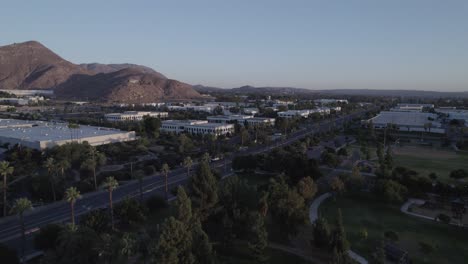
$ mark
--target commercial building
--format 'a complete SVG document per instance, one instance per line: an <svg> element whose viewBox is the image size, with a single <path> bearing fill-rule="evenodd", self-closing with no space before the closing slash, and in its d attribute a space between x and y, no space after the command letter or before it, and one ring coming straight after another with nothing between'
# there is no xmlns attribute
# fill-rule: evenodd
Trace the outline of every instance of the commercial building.
<svg viewBox="0 0 468 264"><path fill-rule="evenodd" d="M232 124L236 123L241 124L242 124L247 120L253 118L253 116L247 115L219 115L217 116L208 116L207 118L208 122L213 123Z"/></svg>
<svg viewBox="0 0 468 264"><path fill-rule="evenodd" d="M0 92L3 92L13 94L17 96L35 96L39 95L46 96L52 96L54 95L54 91L52 90L8 90L2 89Z"/></svg>
<svg viewBox="0 0 468 264"><path fill-rule="evenodd" d="M187 104L187 105L180 106L182 105L171 105L167 106L167 109L171 111L188 111L203 112L212 113L213 111L217 106L215 105L193 105Z"/></svg>
<svg viewBox="0 0 468 264"><path fill-rule="evenodd" d="M391 109L391 111L395 111L412 112L422 112L424 108L429 109L435 108L433 104L412 104L400 103L402 104L397 104L397 106Z"/></svg>
<svg viewBox="0 0 468 264"><path fill-rule="evenodd" d="M364 121L364 123L373 125L375 129L384 129L390 124L400 131L405 131L409 132L413 131L420 132L429 132L433 133L444 134L445 130L442 125L438 120L437 122L438 116L432 113L418 112L403 112L383 111L373 118Z"/></svg>
<svg viewBox="0 0 468 264"><path fill-rule="evenodd" d="M135 140L136 136L134 131L128 132L110 128L97 127L91 126L80 126L76 128L69 128L67 123L58 123L38 121L32 121L9 119L0 119L0 144L8 143L12 145L20 144L19 145L35 149L41 150L72 142L82 143L86 141L90 144L94 146L118 142L122 142Z"/></svg>
<svg viewBox="0 0 468 264"><path fill-rule="evenodd" d="M0 103L10 104L11 105L22 106L30 104L28 99L18 98L0 98Z"/></svg>
<svg viewBox="0 0 468 264"><path fill-rule="evenodd" d="M243 111L244 114L249 115L254 115L259 113L259 109L257 108L244 108Z"/></svg>
<svg viewBox="0 0 468 264"><path fill-rule="evenodd" d="M162 122L160 130L166 132L179 133L184 132L192 134L211 134L216 136L232 134L234 131L234 124L228 124L210 123L206 120L166 120Z"/></svg>
<svg viewBox="0 0 468 264"><path fill-rule="evenodd" d="M246 119L247 124L253 126L273 126L275 123L275 118L269 118L253 117L255 118Z"/></svg>
<svg viewBox="0 0 468 264"><path fill-rule="evenodd" d="M310 110L290 110L286 111L278 112L278 117L285 118L291 118L298 117L307 118L310 114Z"/></svg>
<svg viewBox="0 0 468 264"><path fill-rule="evenodd" d="M441 113L447 116L447 119L452 120L461 120L466 124L464 125L468 125L468 110L465 110L457 109L453 107L447 107L445 108L439 108L435 109L435 112L440 113Z"/></svg>
<svg viewBox="0 0 468 264"><path fill-rule="evenodd" d="M142 121L145 116L161 118L167 118L169 113L165 112L154 112L134 111L127 111L123 113L114 113L106 114L104 118L108 121L115 122L136 121Z"/></svg>
<svg viewBox="0 0 468 264"><path fill-rule="evenodd" d="M313 101L315 102L314 103L322 105L334 104L337 103L348 104L348 100L344 99L317 99Z"/></svg>

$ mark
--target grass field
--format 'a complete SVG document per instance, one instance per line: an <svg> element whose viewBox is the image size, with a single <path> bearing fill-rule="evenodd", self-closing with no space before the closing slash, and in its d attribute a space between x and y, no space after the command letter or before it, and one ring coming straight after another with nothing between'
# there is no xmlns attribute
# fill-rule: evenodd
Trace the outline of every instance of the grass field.
<svg viewBox="0 0 468 264"><path fill-rule="evenodd" d="M263 263L253 260L249 252L249 250L245 244L234 247L226 252L220 249L217 250L219 259L221 263L232 264L244 264ZM309 264L312 263L292 254L271 248L267 248L265 252L267 259L264 263L279 264L286 263Z"/></svg>
<svg viewBox="0 0 468 264"><path fill-rule="evenodd" d="M381 203L368 194L364 194L357 196L346 196L330 199L324 202L320 209L321 215L325 217L329 223L334 223L336 218L337 208L341 208L343 216L343 220L349 241L350 240L352 249L369 259L377 244L378 239L380 239L385 231L393 231L397 233L399 237L398 245L408 251L413 263L435 263L439 264L448 263L467 263L468 255L468 231L463 229L409 216L400 212L398 206L389 206ZM433 244L436 248L435 252L428 256L424 255L419 248L419 242L424 242ZM359 237L358 232L364 228L367 229L368 237L365 241Z"/></svg>
<svg viewBox="0 0 468 264"><path fill-rule="evenodd" d="M427 147L418 147L407 146L403 147L393 147L394 158L396 166L406 167L416 171L422 176L426 176L433 172L437 174L439 180L446 182L454 182L454 180L449 177L450 171L457 169L463 169L468 171L468 155L464 154L458 154L453 151Z"/></svg>

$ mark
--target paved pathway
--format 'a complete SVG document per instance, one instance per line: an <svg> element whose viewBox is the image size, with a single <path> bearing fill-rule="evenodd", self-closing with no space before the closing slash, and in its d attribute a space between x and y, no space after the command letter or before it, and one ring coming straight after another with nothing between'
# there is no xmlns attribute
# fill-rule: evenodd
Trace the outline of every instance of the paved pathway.
<svg viewBox="0 0 468 264"><path fill-rule="evenodd" d="M425 200L419 199L410 198L407 202L402 205L400 209L401 211L402 212L406 214L418 217L431 220L434 220L434 218L419 214L415 213L409 211L409 207L414 204L419 205L423 205L425 202Z"/></svg>
<svg viewBox="0 0 468 264"><path fill-rule="evenodd" d="M321 203L328 198L332 196L332 194L328 192L328 193L323 194L315 199L314 200L310 206L309 211L309 218L311 223L314 223L318 218L318 209Z"/></svg>
<svg viewBox="0 0 468 264"><path fill-rule="evenodd" d="M318 211L320 204L328 198L332 196L332 193L327 193L323 194L314 200L310 206L309 211L309 219L311 223L314 223L318 218ZM351 250L348 250L348 254L352 259L361 264L368 264L368 262L366 259L355 252Z"/></svg>

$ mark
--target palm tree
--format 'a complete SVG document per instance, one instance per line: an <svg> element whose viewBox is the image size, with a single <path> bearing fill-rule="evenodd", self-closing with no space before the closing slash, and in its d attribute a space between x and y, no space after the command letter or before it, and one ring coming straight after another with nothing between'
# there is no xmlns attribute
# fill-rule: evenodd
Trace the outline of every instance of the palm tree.
<svg viewBox="0 0 468 264"><path fill-rule="evenodd" d="M62 179L63 178L65 178L65 171L71 167L70 162L64 159L63 159L57 162L57 170L60 171Z"/></svg>
<svg viewBox="0 0 468 264"><path fill-rule="evenodd" d="M113 200L112 196L113 190L115 190L118 186L119 185L117 180L113 177L107 177L105 182L104 185L107 190L108 190L109 196L109 204L111 216L111 221L112 229L114 229L114 224L113 205Z"/></svg>
<svg viewBox="0 0 468 264"><path fill-rule="evenodd" d="M104 154L100 153L96 148L91 146L88 153L89 157L81 166L87 169L92 170L95 189L96 190L98 189L96 171L97 166L99 166L105 163L105 158Z"/></svg>
<svg viewBox="0 0 468 264"><path fill-rule="evenodd" d="M189 157L191 156L189 156L185 158L183 164L186 169L187 167L187 177L191 176L190 175L190 171L193 164L193 162L191 158Z"/></svg>
<svg viewBox="0 0 468 264"><path fill-rule="evenodd" d="M20 198L15 201L11 211L19 216L20 220L22 241L21 252L22 257L24 257L25 245L25 230L24 217L24 212L28 211L28 210L32 209L32 204L30 200L26 198Z"/></svg>
<svg viewBox="0 0 468 264"><path fill-rule="evenodd" d="M139 170L135 172L135 177L138 181L139 185L139 189L140 201L142 204L143 200L143 181L144 175L143 171Z"/></svg>
<svg viewBox="0 0 468 264"><path fill-rule="evenodd" d="M43 167L47 169L47 171L48 175L50 184L51 184L51 188L53 196L53 200L56 201L55 181L55 175L53 175L57 173L57 168L55 159L51 157L49 157L44 163Z"/></svg>
<svg viewBox="0 0 468 264"><path fill-rule="evenodd" d="M0 174L3 178L3 216L6 216L7 214L7 187L8 189L7 181L7 177L13 173L14 169L7 161L4 161L0 162Z"/></svg>
<svg viewBox="0 0 468 264"><path fill-rule="evenodd" d="M167 201L168 195L168 173L170 172L170 168L168 164L166 163L165 162L162 166L161 171L161 173L163 173L165 177L165 195Z"/></svg>
<svg viewBox="0 0 468 264"><path fill-rule="evenodd" d="M75 221L74 206L77 199L81 198L80 192L78 191L76 187L71 187L67 189L65 193L65 197L66 201L70 203L71 213L71 218L72 226L75 226Z"/></svg>

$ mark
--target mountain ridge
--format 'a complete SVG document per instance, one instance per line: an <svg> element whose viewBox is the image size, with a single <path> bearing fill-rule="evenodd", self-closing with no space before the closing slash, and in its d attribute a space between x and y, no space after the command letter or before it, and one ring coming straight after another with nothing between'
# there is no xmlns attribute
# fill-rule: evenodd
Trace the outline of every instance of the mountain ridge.
<svg viewBox="0 0 468 264"><path fill-rule="evenodd" d="M193 85L194 89L201 93L231 93L235 94L240 93L250 93L254 94L259 93L264 93L277 95L306 94L339 95L362 95L385 96L393 96L397 97L401 96L408 97L429 97L433 98L442 97L459 97L468 98L468 91L454 92L429 91L425 90L386 89L326 89L328 90L320 89L313 89L289 87L272 87L268 86L262 87L256 87L248 85L235 88L223 88L208 86L199 85Z"/></svg>
<svg viewBox="0 0 468 264"><path fill-rule="evenodd" d="M83 99L103 101L139 103L154 102L169 99L184 99L201 98L200 94L193 89L191 85L170 79L155 70L145 66L127 63L121 64L109 64L91 63L78 65L64 59L37 41L28 41L21 43L17 43L4 46L0 46L0 89L8 90L15 89L53 89L59 99Z"/></svg>

